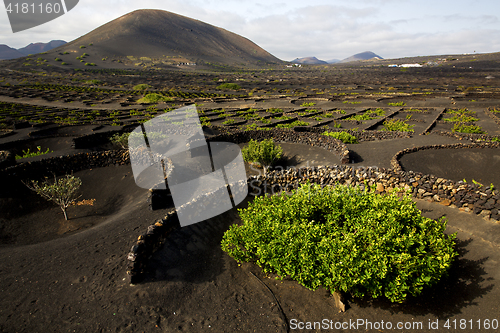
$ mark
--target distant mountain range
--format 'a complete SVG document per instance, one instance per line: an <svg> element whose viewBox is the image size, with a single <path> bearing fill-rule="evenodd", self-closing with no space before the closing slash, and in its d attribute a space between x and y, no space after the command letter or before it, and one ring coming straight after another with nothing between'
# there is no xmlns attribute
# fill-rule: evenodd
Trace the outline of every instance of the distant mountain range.
<svg viewBox="0 0 500 333"><path fill-rule="evenodd" d="M367 60L379 60L384 59L376 54L370 51L359 53L342 60L334 59L326 61L320 60L315 57L311 57L297 58L291 61L292 63L303 64L324 64L341 63L345 63L354 61Z"/></svg>
<svg viewBox="0 0 500 333"><path fill-rule="evenodd" d="M66 44L66 42L62 40L53 40L47 43L32 43L22 48L16 49L4 44L0 44L0 60L14 59L26 56L30 54L35 54L39 53L46 52L52 49L60 46Z"/></svg>

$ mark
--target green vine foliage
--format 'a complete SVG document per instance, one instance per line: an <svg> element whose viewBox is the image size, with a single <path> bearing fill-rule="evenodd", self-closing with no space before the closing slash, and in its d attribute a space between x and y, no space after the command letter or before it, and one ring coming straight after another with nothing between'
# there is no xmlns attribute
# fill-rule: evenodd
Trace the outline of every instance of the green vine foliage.
<svg viewBox="0 0 500 333"><path fill-rule="evenodd" d="M259 142L252 139L247 146L242 149L243 159L248 162L256 162L260 164L263 168L265 173L267 173L268 168L272 166L283 156L283 152L282 147L274 143L273 139L266 139Z"/></svg>
<svg viewBox="0 0 500 333"><path fill-rule="evenodd" d="M322 286L333 292L346 292L355 297L370 296L374 298L385 297L393 302L402 302L410 295L419 295L424 287L435 284L446 274L457 254L454 248L456 234L445 236L446 220L437 221L423 217L408 194L400 198L397 194L381 195L368 190L343 186L322 188L318 185L305 184L291 194L257 197L249 204L248 208L239 210L243 225L232 225L224 235L221 245L222 249L239 262L246 261L257 263L266 272L276 273L280 279L289 278L312 290Z"/></svg>
<svg viewBox="0 0 500 333"><path fill-rule="evenodd" d="M358 142L356 137L344 131L340 132L332 132L326 131L322 133L322 135L327 136L333 137L333 138L341 140L343 143L352 144L357 144Z"/></svg>
<svg viewBox="0 0 500 333"><path fill-rule="evenodd" d="M388 119L384 121L382 131L391 131L410 132L414 132L414 131L413 127L416 125L410 125L404 121L399 119Z"/></svg>

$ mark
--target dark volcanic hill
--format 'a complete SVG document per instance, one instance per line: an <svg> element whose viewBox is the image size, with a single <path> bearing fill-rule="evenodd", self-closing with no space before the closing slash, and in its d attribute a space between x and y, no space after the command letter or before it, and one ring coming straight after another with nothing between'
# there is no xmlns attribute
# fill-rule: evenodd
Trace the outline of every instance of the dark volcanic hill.
<svg viewBox="0 0 500 333"><path fill-rule="evenodd" d="M304 57L302 58L297 58L291 61L292 63L301 64L327 64L327 62L320 60L315 57Z"/></svg>
<svg viewBox="0 0 500 333"><path fill-rule="evenodd" d="M183 57L191 62L198 62L202 61L236 65L276 63L281 63L281 61L248 39L236 34L200 21L162 10L151 10L137 10L120 17L57 49L59 51L85 52L103 57L115 58L120 57L133 57L168 58ZM80 51L79 46L87 46L91 43L92 47Z"/></svg>
<svg viewBox="0 0 500 333"><path fill-rule="evenodd" d="M370 60L383 59L383 58L376 54L370 51L366 51L366 52L359 53L345 59L341 61L342 63L355 61L366 60Z"/></svg>
<svg viewBox="0 0 500 333"><path fill-rule="evenodd" d="M9 45L1 44L0 45L0 60L16 59L17 58L25 56L17 50L8 46Z"/></svg>
<svg viewBox="0 0 500 333"><path fill-rule="evenodd" d="M18 51L24 55L35 54L48 51L52 49L60 46L66 44L66 42L62 40L53 40L47 43L32 43L23 48L19 48Z"/></svg>

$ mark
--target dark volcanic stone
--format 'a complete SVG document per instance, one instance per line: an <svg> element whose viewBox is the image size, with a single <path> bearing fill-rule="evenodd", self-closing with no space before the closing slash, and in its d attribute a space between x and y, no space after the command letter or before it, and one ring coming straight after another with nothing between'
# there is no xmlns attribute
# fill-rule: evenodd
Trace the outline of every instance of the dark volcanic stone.
<svg viewBox="0 0 500 333"><path fill-rule="evenodd" d="M2 169L16 164L16 161L14 155L9 151L0 151L0 169Z"/></svg>
<svg viewBox="0 0 500 333"><path fill-rule="evenodd" d="M491 210L495 207L496 201L492 198L488 199L484 205L485 209L490 210Z"/></svg>

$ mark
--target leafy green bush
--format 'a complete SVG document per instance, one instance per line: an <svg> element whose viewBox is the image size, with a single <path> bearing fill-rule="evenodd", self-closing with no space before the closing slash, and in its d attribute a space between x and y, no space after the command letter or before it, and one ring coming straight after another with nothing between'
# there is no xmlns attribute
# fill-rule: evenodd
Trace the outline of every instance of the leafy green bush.
<svg viewBox="0 0 500 333"><path fill-rule="evenodd" d="M173 99L169 97L167 97L157 93L149 93L151 94L147 94L142 98L137 101L139 103L151 103L168 102L173 101Z"/></svg>
<svg viewBox="0 0 500 333"><path fill-rule="evenodd" d="M267 172L268 168L273 165L283 156L283 152L282 147L274 143L273 139L266 139L260 142L252 139L247 146L242 149L243 159L248 162L257 162L262 166L264 170L264 174Z"/></svg>
<svg viewBox="0 0 500 333"><path fill-rule="evenodd" d="M266 110L267 112L272 113L278 113L283 112L283 109L277 108L270 108Z"/></svg>
<svg viewBox="0 0 500 333"><path fill-rule="evenodd" d="M375 116L380 117L385 115L385 111L384 110L380 108L376 108L374 111L374 109L370 109L365 112L366 115L371 115Z"/></svg>
<svg viewBox="0 0 500 333"><path fill-rule="evenodd" d="M132 138L137 138L142 135L145 139L146 138L146 134L139 134L135 132L126 132L128 133L116 134L115 134L109 138L110 142L118 146L119 146L123 149L129 149L129 144L128 146L130 136L132 135ZM153 132L155 131L151 132L148 132L147 139L152 140L163 140L168 139L168 135L158 132ZM164 142L167 144L168 140Z"/></svg>
<svg viewBox="0 0 500 333"><path fill-rule="evenodd" d="M222 90L240 90L241 88L238 84L234 83L224 83L216 87L217 89Z"/></svg>
<svg viewBox="0 0 500 333"><path fill-rule="evenodd" d="M480 126L474 125L469 125L462 123L459 122L455 123L453 129L452 127L452 132L465 133L483 134L485 133Z"/></svg>
<svg viewBox="0 0 500 333"><path fill-rule="evenodd" d="M396 106L394 107L401 106L406 106L406 102L405 104L402 100L401 102L395 102L397 103L391 102L393 103L388 103L389 106Z"/></svg>
<svg viewBox="0 0 500 333"><path fill-rule="evenodd" d="M314 102L305 102L301 104L301 107L312 107L316 105L316 103Z"/></svg>
<svg viewBox="0 0 500 333"><path fill-rule="evenodd" d="M110 137L110 142L121 147L123 149L128 149L128 139L130 135L130 133L125 133L119 134L117 133Z"/></svg>
<svg viewBox="0 0 500 333"><path fill-rule="evenodd" d="M16 155L15 158L16 160L19 159L31 157L38 156L46 154L53 152L54 151L50 151L48 147L46 151L42 151L40 146L38 146L37 149L37 151L31 153L29 147L27 151L22 150L23 154L24 155Z"/></svg>
<svg viewBox="0 0 500 333"><path fill-rule="evenodd" d="M452 117L448 118L444 118L443 121L450 122L459 122L466 123L479 121L479 119L477 118L465 115L461 114L463 115L456 115Z"/></svg>
<svg viewBox="0 0 500 333"><path fill-rule="evenodd" d="M135 86L134 85L133 90L136 90L143 91L148 89L152 87L151 86L147 84L139 84Z"/></svg>
<svg viewBox="0 0 500 333"><path fill-rule="evenodd" d="M382 109L378 108L374 110L372 109L367 110L365 113L358 115L354 115L350 117L346 118L346 120L354 120L359 121L372 120L385 115L385 111Z"/></svg>
<svg viewBox="0 0 500 333"><path fill-rule="evenodd" d="M289 129L299 126L308 126L311 124L305 121L297 120L291 123L283 124L278 124L274 127L278 128L282 128Z"/></svg>
<svg viewBox="0 0 500 333"><path fill-rule="evenodd" d="M274 117L274 119L281 120L288 120L293 118L291 116L281 115L283 116Z"/></svg>
<svg viewBox="0 0 500 333"><path fill-rule="evenodd" d="M259 118L259 115L255 113L248 113L241 116L241 117L246 120L250 120L252 119Z"/></svg>
<svg viewBox="0 0 500 333"><path fill-rule="evenodd" d="M399 119L388 119L384 121L382 131L391 131L410 132L414 132L413 127L416 125L410 125L404 121L403 121Z"/></svg>
<svg viewBox="0 0 500 333"><path fill-rule="evenodd" d="M290 195L258 196L244 209L238 209L243 225L232 225L224 235L221 245L222 249L239 262L246 261L254 262L266 272L276 273L280 279L288 277L313 290L321 286L332 292L349 292L355 297L370 296L374 298L383 296L393 302L403 302L408 296L420 294L424 287L433 285L446 275L457 253L454 249L456 234L445 236L446 221L442 219L438 221L423 217L408 194L400 199L397 194L381 195L351 187L341 186L322 188L318 185L305 184Z"/></svg>
<svg viewBox="0 0 500 333"><path fill-rule="evenodd" d="M325 131L322 135L333 137L333 138L341 140L344 143L353 144L357 144L358 142L356 137L344 131L340 132L331 132Z"/></svg>

